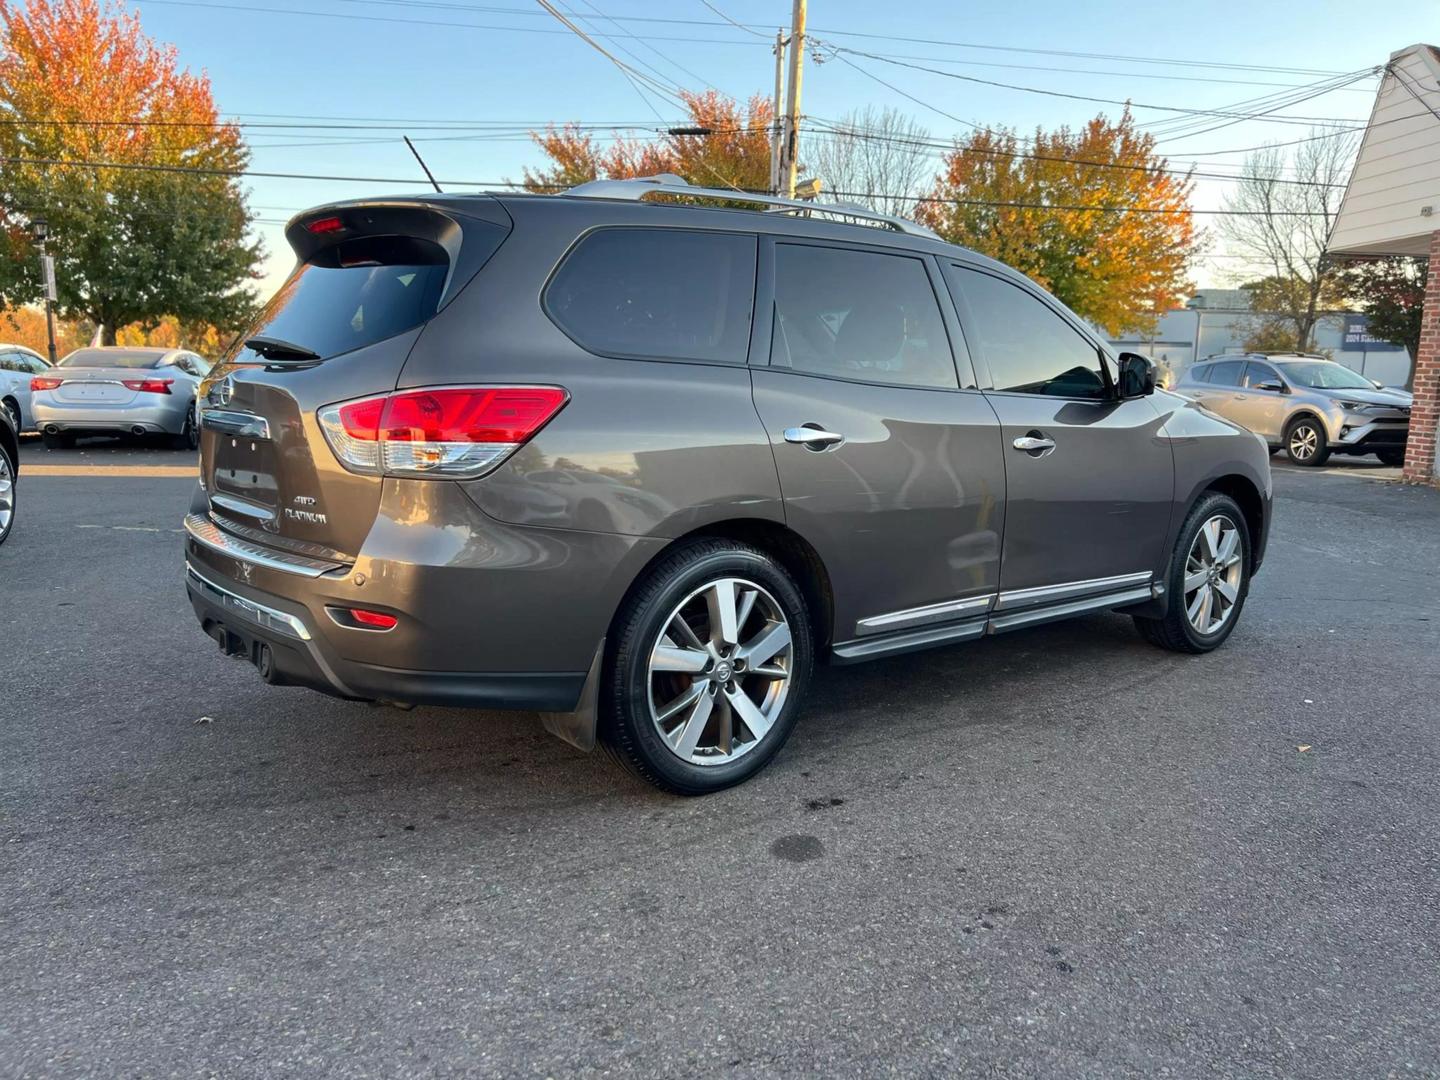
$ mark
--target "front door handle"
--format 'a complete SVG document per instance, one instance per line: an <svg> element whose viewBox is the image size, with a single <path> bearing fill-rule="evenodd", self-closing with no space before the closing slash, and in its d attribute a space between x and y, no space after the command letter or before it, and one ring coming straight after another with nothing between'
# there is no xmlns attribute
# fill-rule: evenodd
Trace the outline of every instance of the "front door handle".
<svg viewBox="0 0 1440 1080"><path fill-rule="evenodd" d="M1027 453L1034 457L1041 457L1045 456L1054 450L1056 445L1053 440L1039 432L1032 432L1027 435L1015 438L1013 442L1014 448Z"/></svg>
<svg viewBox="0 0 1440 1080"><path fill-rule="evenodd" d="M788 442L805 446L808 449L819 451L842 444L846 438L841 434L825 430L816 426L807 425L788 428L783 431L783 438Z"/></svg>

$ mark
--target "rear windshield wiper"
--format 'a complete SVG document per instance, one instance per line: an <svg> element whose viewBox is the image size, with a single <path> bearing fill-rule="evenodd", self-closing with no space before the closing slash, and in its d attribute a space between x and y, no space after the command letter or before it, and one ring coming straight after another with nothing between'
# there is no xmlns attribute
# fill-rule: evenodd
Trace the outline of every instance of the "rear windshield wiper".
<svg viewBox="0 0 1440 1080"><path fill-rule="evenodd" d="M256 336L245 340L244 345L266 359L289 359L305 361L317 361L323 359L318 353L306 347L279 338Z"/></svg>

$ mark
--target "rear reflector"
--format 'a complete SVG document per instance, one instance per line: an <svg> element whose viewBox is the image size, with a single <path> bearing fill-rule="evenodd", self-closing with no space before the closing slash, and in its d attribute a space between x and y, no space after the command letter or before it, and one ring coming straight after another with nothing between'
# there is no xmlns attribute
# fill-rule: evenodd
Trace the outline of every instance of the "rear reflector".
<svg viewBox="0 0 1440 1080"><path fill-rule="evenodd" d="M339 461L350 471L401 476L471 479L488 473L542 428L568 402L568 393L559 387L499 386L491 387L443 387L409 391L333 405L320 410L318 419Z"/></svg>
<svg viewBox="0 0 1440 1080"><path fill-rule="evenodd" d="M170 378L150 378L148 379L134 379L122 380L122 384L129 389L140 392L171 394L170 386L175 382Z"/></svg>
<svg viewBox="0 0 1440 1080"><path fill-rule="evenodd" d="M339 232L344 230L343 220L337 216L330 216L317 219L306 224L306 230L313 234L325 234Z"/></svg>
<svg viewBox="0 0 1440 1080"><path fill-rule="evenodd" d="M52 390L57 388L65 381L62 378L50 376L34 376L30 383L31 392L35 391Z"/></svg>
<svg viewBox="0 0 1440 1080"><path fill-rule="evenodd" d="M395 616L379 612L356 608L352 608L347 611L355 622L363 626L378 629L390 629L398 625L398 620Z"/></svg>

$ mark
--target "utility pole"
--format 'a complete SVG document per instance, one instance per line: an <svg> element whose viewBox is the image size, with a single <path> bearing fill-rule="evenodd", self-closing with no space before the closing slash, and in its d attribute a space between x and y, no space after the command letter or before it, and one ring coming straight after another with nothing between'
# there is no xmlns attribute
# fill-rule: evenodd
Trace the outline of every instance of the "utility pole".
<svg viewBox="0 0 1440 1080"><path fill-rule="evenodd" d="M792 12L792 24L789 44L790 50L788 88L782 150L781 179L786 197L794 198L797 175L797 160L802 73L805 43L805 28L807 12L806 0L794 0Z"/></svg>
<svg viewBox="0 0 1440 1080"><path fill-rule="evenodd" d="M47 251L48 223L45 218L34 218L31 224L32 232L40 250L42 273L45 291L45 306L47 329L48 357L51 365L55 365L57 361L54 318L54 304L57 298L55 275L53 258L49 256Z"/></svg>
<svg viewBox="0 0 1440 1080"><path fill-rule="evenodd" d="M784 86L784 61L786 40L782 29L777 29L776 40L774 48L775 64L775 79L772 118L770 169L768 190L771 195L778 195L780 187L783 123L782 118Z"/></svg>

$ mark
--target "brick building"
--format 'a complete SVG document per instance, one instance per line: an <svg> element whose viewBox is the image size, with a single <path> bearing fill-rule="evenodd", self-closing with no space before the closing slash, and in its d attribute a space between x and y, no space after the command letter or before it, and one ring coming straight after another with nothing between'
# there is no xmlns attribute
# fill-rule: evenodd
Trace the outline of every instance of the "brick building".
<svg viewBox="0 0 1440 1080"><path fill-rule="evenodd" d="M1428 256L1429 273L1419 349L1414 368L1414 399L1404 474L1408 479L1429 481L1437 478L1436 437L1440 421L1440 47L1419 44L1394 52L1389 59L1342 204L1330 236L1329 251L1339 257L1391 255Z"/></svg>

